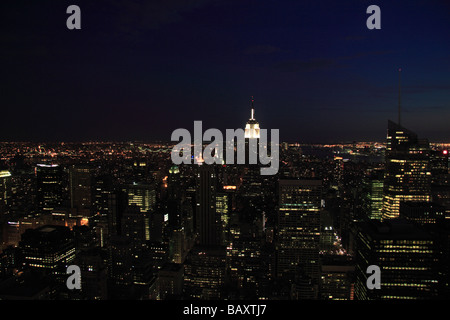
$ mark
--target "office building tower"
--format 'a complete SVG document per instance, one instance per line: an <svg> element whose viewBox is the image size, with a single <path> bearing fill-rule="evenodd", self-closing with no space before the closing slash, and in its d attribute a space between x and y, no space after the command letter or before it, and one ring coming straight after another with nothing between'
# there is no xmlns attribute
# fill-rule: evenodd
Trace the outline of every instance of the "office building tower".
<svg viewBox="0 0 450 320"><path fill-rule="evenodd" d="M102 248L106 247L109 235L110 227L109 210L108 199L114 191L112 180L112 177L108 175L102 175L94 177L93 188L93 197L92 210L93 217L91 217L90 222L96 233L99 240L99 244Z"/></svg>
<svg viewBox="0 0 450 320"><path fill-rule="evenodd" d="M430 162L432 181L432 185L440 186L444 185L448 186L450 181L449 166L449 154L447 149L439 149L437 150L431 150L430 155Z"/></svg>
<svg viewBox="0 0 450 320"><path fill-rule="evenodd" d="M343 255L325 255L321 257L321 273L319 289L319 296L321 300L353 300L354 296L354 273L355 267L351 256Z"/></svg>
<svg viewBox="0 0 450 320"><path fill-rule="evenodd" d="M151 185L139 183L134 183L122 187L122 191L126 193L128 198L128 202L130 205L134 204L139 207L141 212L149 212L155 210L156 198L156 193L155 188Z"/></svg>
<svg viewBox="0 0 450 320"><path fill-rule="evenodd" d="M438 282L439 286L438 291L438 295L439 299L447 299L450 295L450 220L448 217L445 207L433 202L401 202L400 209L400 217L413 223L432 236L435 244L436 257L438 260L438 266L436 272L438 276Z"/></svg>
<svg viewBox="0 0 450 320"><path fill-rule="evenodd" d="M169 198L181 198L183 189L181 183L182 183L180 169L178 166L174 165L169 169L169 173L167 181L167 193Z"/></svg>
<svg viewBox="0 0 450 320"><path fill-rule="evenodd" d="M117 299L130 297L132 292L133 278L133 253L130 239L124 236L115 235L109 240L108 255L108 294L109 298Z"/></svg>
<svg viewBox="0 0 450 320"><path fill-rule="evenodd" d="M229 232L230 215L232 210L231 194L226 192L217 192L216 199L216 211L218 216L220 216L221 228L222 232L221 233L222 236L220 244L225 246L228 242Z"/></svg>
<svg viewBox="0 0 450 320"><path fill-rule="evenodd" d="M89 300L106 300L108 296L107 291L107 266L105 262L104 252L97 248L89 248L91 249L84 250L78 253L76 258L74 264L80 267L81 275L81 289L82 297Z"/></svg>
<svg viewBox="0 0 450 320"><path fill-rule="evenodd" d="M128 204L127 194L122 191L113 191L108 194L107 204L107 208L106 212L107 214L108 228L108 237L116 235L122 235L122 217L125 210Z"/></svg>
<svg viewBox="0 0 450 320"><path fill-rule="evenodd" d="M61 205L62 201L62 177L63 173L62 169L59 165L55 164L38 164L35 169L36 181L36 196L37 206L40 211L48 212Z"/></svg>
<svg viewBox="0 0 450 320"><path fill-rule="evenodd" d="M345 171L345 162L349 159L345 159L341 156L334 156L334 160L333 181L333 186L336 190L337 193L339 197L342 197L343 195L344 175Z"/></svg>
<svg viewBox="0 0 450 320"><path fill-rule="evenodd" d="M93 191L93 213L102 216L106 216L108 211L108 200L109 194L113 192L114 189L111 175L101 175L94 178Z"/></svg>
<svg viewBox="0 0 450 320"><path fill-rule="evenodd" d="M447 149L441 150L433 150L430 162L431 162L432 184L432 200L446 208L446 216L450 216L450 170L449 172L450 164L450 160L449 153Z"/></svg>
<svg viewBox="0 0 450 320"><path fill-rule="evenodd" d="M278 251L277 264L277 271L278 277L283 278L293 279L299 267L303 270L304 274L315 281L318 281L319 275L320 220L321 210L321 180L307 180L283 179L279 181L279 201L277 247Z"/></svg>
<svg viewBox="0 0 450 320"><path fill-rule="evenodd" d="M129 240L129 244L131 256L131 271L133 286L135 293L139 296L144 295L152 276L152 258L149 251L148 243L150 239L150 214L147 212L141 212L139 208L135 205L128 205L124 211L121 220L121 226L122 230L121 235Z"/></svg>
<svg viewBox="0 0 450 320"><path fill-rule="evenodd" d="M0 170L0 216L1 216L9 211L9 208L8 208L10 200L11 194L11 173L7 170Z"/></svg>
<svg viewBox="0 0 450 320"><path fill-rule="evenodd" d="M213 246L220 245L222 240L222 224L220 215L216 209L217 183L217 177L215 167L212 165L203 164L199 166L197 176L196 213L196 231L198 234L198 241L200 245L206 246L210 245Z"/></svg>
<svg viewBox="0 0 450 320"><path fill-rule="evenodd" d="M431 197L431 177L429 161L430 150L428 141L418 139L415 133L389 120L388 127L387 142L385 159L386 163L385 170L383 207L382 219L391 219L399 216L400 204L401 201L430 201Z"/></svg>
<svg viewBox="0 0 450 320"><path fill-rule="evenodd" d="M77 209L79 213L86 217L90 216L90 210L92 206L93 185L93 181L92 170L89 166L85 165L72 165L69 170L69 188L70 194L71 208Z"/></svg>
<svg viewBox="0 0 450 320"><path fill-rule="evenodd" d="M400 217L418 224L421 225L432 225L443 221L446 216L446 212L445 207L435 203L431 202L410 202L406 201L400 203Z"/></svg>
<svg viewBox="0 0 450 320"><path fill-rule="evenodd" d="M367 219L372 219L381 220L382 216L383 199L384 189L384 179L382 171L375 171L365 178L363 182L363 193L362 198L363 206L363 210Z"/></svg>
<svg viewBox="0 0 450 320"><path fill-rule="evenodd" d="M219 246L195 246L189 253L184 264L184 294L187 299L217 300L223 298L223 287L225 283L226 265L226 251L225 247Z"/></svg>
<svg viewBox="0 0 450 320"><path fill-rule="evenodd" d="M355 285L355 299L360 300L366 300L379 299L383 300L398 299L429 299L436 298L439 275L437 271L438 255L436 250L435 241L432 236L411 222L399 218L391 219L381 222L373 220L368 222L361 223L358 230L356 250ZM378 266L381 272L380 281L380 289L368 289L367 280L371 274L367 272L367 268L372 265Z"/></svg>
<svg viewBox="0 0 450 320"><path fill-rule="evenodd" d="M161 268L158 273L159 287L159 295L161 300L168 299L178 299L182 297L183 291L183 286L184 268L182 264L168 263Z"/></svg>
<svg viewBox="0 0 450 320"><path fill-rule="evenodd" d="M187 253L187 246L185 237L185 233L183 228L178 228L180 229L174 229L172 232L170 239L171 257L171 261L174 263L180 264L184 262L185 257Z"/></svg>
<svg viewBox="0 0 450 320"><path fill-rule="evenodd" d="M163 196L166 203L167 211L169 217L168 221L170 228L174 230L182 228L183 221L182 202L184 197L180 171L179 167L174 165L169 169L169 173L166 180L165 189L165 193Z"/></svg>
<svg viewBox="0 0 450 320"><path fill-rule="evenodd" d="M131 240L133 246L142 247L145 243L145 242L150 240L150 214L145 212L141 212L139 207L135 205L128 205L125 209L122 215L121 220L121 234L125 236Z"/></svg>
<svg viewBox="0 0 450 320"><path fill-rule="evenodd" d="M148 251L151 267L154 273L157 273L165 264L169 262L169 245L167 242L161 241L148 241L147 244Z"/></svg>
<svg viewBox="0 0 450 320"><path fill-rule="evenodd" d="M24 267L33 268L42 271L46 274L50 275L56 281L60 283L64 283L66 276L66 272L67 266L71 264L75 257L75 244L73 235L69 227L46 225L35 229L27 229L22 235L19 245L22 258L22 263Z"/></svg>
<svg viewBox="0 0 450 320"><path fill-rule="evenodd" d="M267 266L264 260L263 244L262 237L258 234L256 226L250 223L241 222L230 227L230 239L227 248L227 271L233 286L238 293L238 297L244 299L257 299L261 294L264 278L268 271Z"/></svg>

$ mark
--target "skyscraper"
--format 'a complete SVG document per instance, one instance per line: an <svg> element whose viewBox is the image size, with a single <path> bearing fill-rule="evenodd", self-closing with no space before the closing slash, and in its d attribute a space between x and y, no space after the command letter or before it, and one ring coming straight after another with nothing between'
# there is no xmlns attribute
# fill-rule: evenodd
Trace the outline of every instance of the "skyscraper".
<svg viewBox="0 0 450 320"><path fill-rule="evenodd" d="M93 189L92 191L93 182L92 171L90 167L85 165L73 165L69 171L69 184L70 192L71 208L76 208L78 212L86 216L90 216L90 210L92 205L92 201Z"/></svg>
<svg viewBox="0 0 450 320"><path fill-rule="evenodd" d="M27 229L22 235L19 247L21 252L23 266L38 269L51 276L56 282L63 283L66 276L66 267L71 264L75 257L75 244L72 232L67 227L59 226L46 225L35 229Z"/></svg>
<svg viewBox="0 0 450 320"><path fill-rule="evenodd" d="M255 116L254 100L252 96L251 105L251 117L247 122L245 126L244 132L245 144L245 164L250 167L250 170L259 171L259 167L255 166L259 163L259 148L260 130L259 123L256 121Z"/></svg>
<svg viewBox="0 0 450 320"><path fill-rule="evenodd" d="M356 264L355 273L356 277L355 290L355 296L357 300L378 299L386 300L393 299L430 299L436 297L439 277L437 270L438 255L436 251L435 241L432 236L412 223L402 219L390 219L384 222L374 221L366 222L361 224L358 229L356 255ZM381 272L381 282L380 289L368 289L367 284L368 275L367 270L369 265L375 265L379 267Z"/></svg>
<svg viewBox="0 0 450 320"><path fill-rule="evenodd" d="M384 182L383 176L381 171L375 171L370 174L363 182L363 203L365 216L370 219L374 219L381 220L382 215Z"/></svg>
<svg viewBox="0 0 450 320"><path fill-rule="evenodd" d="M198 234L198 240L200 245L207 246L221 245L222 235L221 237L222 225L220 214L216 209L217 181L217 177L214 165L203 164L199 166L197 175L197 192L196 199L197 203L196 212L196 230Z"/></svg>
<svg viewBox="0 0 450 320"><path fill-rule="evenodd" d="M382 219L389 219L399 217L400 201L430 201L431 185L431 176L429 162L429 154L430 150L428 141L419 139L415 133L389 120L388 125L387 143L385 159L386 163L384 185L384 193Z"/></svg>
<svg viewBox="0 0 450 320"><path fill-rule="evenodd" d="M11 195L11 173L7 170L1 170L0 173L0 216L5 213L7 212L8 200Z"/></svg>
<svg viewBox="0 0 450 320"><path fill-rule="evenodd" d="M223 286L225 282L226 262L226 252L224 247L216 246L215 247L211 246L206 247L202 246L195 246L189 253L186 259L184 271L184 291L188 299L195 299L216 300L223 297L222 292Z"/></svg>
<svg viewBox="0 0 450 320"><path fill-rule="evenodd" d="M37 195L36 193L37 206L39 210L48 212L61 205L62 201L62 169L59 165L55 164L37 164L35 169L36 179L36 187Z"/></svg>
<svg viewBox="0 0 450 320"><path fill-rule="evenodd" d="M122 187L122 191L126 193L128 198L128 204L134 204L139 207L141 212L146 212L153 211L156 201L156 192L154 187L150 185L146 184L138 183L134 183Z"/></svg>
<svg viewBox="0 0 450 320"><path fill-rule="evenodd" d="M262 293L263 278L267 270L264 262L262 248L262 241L261 237L258 233L257 227L251 223L240 222L231 226L229 243L227 249L227 270L233 286L239 291L240 297L254 299L260 296Z"/></svg>
<svg viewBox="0 0 450 320"><path fill-rule="evenodd" d="M322 300L352 300L353 298L354 288L353 277L355 266L350 256L336 255L326 255L322 257L321 268L321 275L319 291L321 301Z"/></svg>
<svg viewBox="0 0 450 320"><path fill-rule="evenodd" d="M445 207L435 203L431 202L401 202L400 209L400 217L404 218L420 225L427 225L434 224L442 222L445 218L446 212Z"/></svg>
<svg viewBox="0 0 450 320"><path fill-rule="evenodd" d="M254 100L252 96L251 114L251 118L247 121L245 128L245 138L254 138L259 139L260 137L260 132L259 123L256 121L255 116Z"/></svg>
<svg viewBox="0 0 450 320"><path fill-rule="evenodd" d="M299 266L304 274L317 283L319 276L320 219L321 211L321 192L322 182L319 180L309 180L281 179L279 185L278 237L277 246L278 251L277 264L277 273L279 278L292 278L298 271Z"/></svg>

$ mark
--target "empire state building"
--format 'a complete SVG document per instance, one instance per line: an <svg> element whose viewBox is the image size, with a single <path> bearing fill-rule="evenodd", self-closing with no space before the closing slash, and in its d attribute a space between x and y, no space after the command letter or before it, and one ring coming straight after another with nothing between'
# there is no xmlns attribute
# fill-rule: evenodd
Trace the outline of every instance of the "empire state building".
<svg viewBox="0 0 450 320"><path fill-rule="evenodd" d="M254 117L255 112L254 105L254 100L252 96L251 118L247 121L245 128L245 138L254 138L259 139L260 137L260 129L259 124Z"/></svg>

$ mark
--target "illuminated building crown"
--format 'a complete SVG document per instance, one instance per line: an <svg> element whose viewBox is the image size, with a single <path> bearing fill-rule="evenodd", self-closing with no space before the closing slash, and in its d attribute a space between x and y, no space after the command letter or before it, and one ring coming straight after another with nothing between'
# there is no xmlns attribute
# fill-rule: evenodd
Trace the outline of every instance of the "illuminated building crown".
<svg viewBox="0 0 450 320"><path fill-rule="evenodd" d="M260 129L259 124L254 117L255 112L254 105L254 100L252 96L252 101L251 116L249 120L247 122L245 128L245 138L260 138Z"/></svg>

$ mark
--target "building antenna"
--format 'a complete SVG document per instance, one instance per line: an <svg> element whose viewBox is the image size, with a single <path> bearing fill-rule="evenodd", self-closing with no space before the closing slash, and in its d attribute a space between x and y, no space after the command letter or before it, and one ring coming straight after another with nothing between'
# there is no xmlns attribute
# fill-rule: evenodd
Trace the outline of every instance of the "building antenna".
<svg viewBox="0 0 450 320"><path fill-rule="evenodd" d="M252 101L251 116L251 120L254 120L254 98L252 95L252 100L250 101Z"/></svg>
<svg viewBox="0 0 450 320"><path fill-rule="evenodd" d="M401 68L399 68L399 88L398 105L398 125L401 126Z"/></svg>

